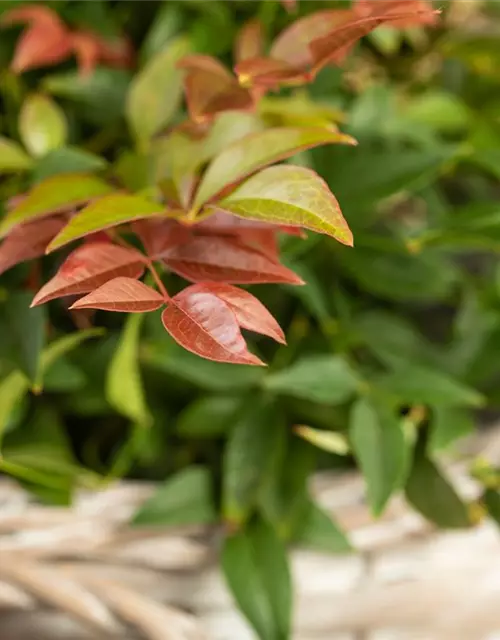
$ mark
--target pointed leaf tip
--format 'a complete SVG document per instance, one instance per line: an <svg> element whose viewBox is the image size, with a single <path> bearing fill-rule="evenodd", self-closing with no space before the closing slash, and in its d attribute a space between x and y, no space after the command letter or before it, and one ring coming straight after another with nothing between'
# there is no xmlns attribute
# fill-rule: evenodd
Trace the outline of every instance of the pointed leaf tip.
<svg viewBox="0 0 500 640"><path fill-rule="evenodd" d="M155 290L138 280L127 277L117 277L105 283L101 286L73 304L69 309L97 309L109 311L134 313L149 312L159 309L165 302L162 295Z"/></svg>

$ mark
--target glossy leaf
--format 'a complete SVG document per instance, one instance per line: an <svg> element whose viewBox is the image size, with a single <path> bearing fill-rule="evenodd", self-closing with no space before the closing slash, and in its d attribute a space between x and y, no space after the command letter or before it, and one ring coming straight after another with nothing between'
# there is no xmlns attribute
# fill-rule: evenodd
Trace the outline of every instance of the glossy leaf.
<svg viewBox="0 0 500 640"><path fill-rule="evenodd" d="M351 551L351 547L345 535L329 514L326 513L322 508L311 501L308 506L307 512L301 523L298 531L295 537L296 544L323 553L345 553Z"/></svg>
<svg viewBox="0 0 500 640"><path fill-rule="evenodd" d="M15 227L3 241L0 247L0 274L19 263L44 255L46 247L62 228L65 223L63 219L54 217L28 223Z"/></svg>
<svg viewBox="0 0 500 640"><path fill-rule="evenodd" d="M154 311L162 306L165 302L162 296L155 290L141 282L135 279L121 276L108 281L72 305L69 309L98 309L119 312L128 312L137 313Z"/></svg>
<svg viewBox="0 0 500 640"><path fill-rule="evenodd" d="M287 165L266 168L247 180L227 198L216 204L216 206L240 217L282 225L288 225L302 227L318 232L330 235L344 244L352 247L353 241L352 234L342 214L338 203L326 184L315 172L305 168Z"/></svg>
<svg viewBox="0 0 500 640"><path fill-rule="evenodd" d="M198 208L216 196L229 185L233 185L259 169L294 155L299 152L319 145L344 143L351 144L355 141L348 136L325 128L304 128L282 127L284 128L268 129L262 132L249 135L231 145L224 150L212 161L203 177L195 197L193 207Z"/></svg>
<svg viewBox="0 0 500 640"><path fill-rule="evenodd" d="M205 283L197 285L191 286L188 291L193 292L209 293L214 295L225 303L233 312L240 326L245 329L268 336L280 343L285 344L286 342L284 334L277 322L260 301L248 292L240 288L222 283Z"/></svg>
<svg viewBox="0 0 500 640"><path fill-rule="evenodd" d="M163 49L147 62L145 66L133 81L128 94L126 107L128 122L139 144L143 146L147 144L155 134L167 125L177 110L181 98L182 76L181 72L177 67L178 60L187 53L188 47L186 40L179 38L170 43Z"/></svg>
<svg viewBox="0 0 500 640"><path fill-rule="evenodd" d="M350 450L349 444L345 436L339 432L315 429L304 425L299 425L294 428L294 430L299 436L313 445L325 451L339 455L347 455Z"/></svg>
<svg viewBox="0 0 500 640"><path fill-rule="evenodd" d="M381 514L387 502L395 490L399 488L401 478L404 472L407 458L405 437L399 420L388 410L382 410L365 399L359 399L352 409L349 428L349 433L353 451L365 479L367 496L373 513L376 517Z"/></svg>
<svg viewBox="0 0 500 640"><path fill-rule="evenodd" d="M127 317L120 339L107 373L106 380L106 396L110 404L120 413L142 427L149 427L152 421L152 417L147 407L143 389L139 365L139 333L144 314L134 314Z"/></svg>
<svg viewBox="0 0 500 640"><path fill-rule="evenodd" d="M143 504L135 514L131 523L134 526L181 526L213 523L216 518L211 487L212 479L209 470L203 467L192 466L182 470L166 480L163 484L158 487L152 497Z"/></svg>
<svg viewBox="0 0 500 640"><path fill-rule="evenodd" d="M466 406L477 407L484 405L484 398L480 393L446 374L431 368L412 364L402 364L380 379L381 386L405 404L428 404L438 407Z"/></svg>
<svg viewBox="0 0 500 640"><path fill-rule="evenodd" d="M222 511L224 519L233 525L239 526L248 519L257 503L258 496L273 468L273 463L275 447L284 427L276 411L270 404L259 398L253 398L249 403L230 432L224 451L223 468Z"/></svg>
<svg viewBox="0 0 500 640"><path fill-rule="evenodd" d="M53 150L63 146L66 142L68 134L66 118L62 109L51 99L41 94L32 94L24 102L20 112L19 121L19 129L21 138L26 148L35 157L43 156Z"/></svg>
<svg viewBox="0 0 500 640"><path fill-rule="evenodd" d="M319 355L312 355L303 357L290 367L267 376L265 380L265 387L271 391L323 404L332 405L339 404L348 400L355 394L358 389L360 381L356 374L341 356Z"/></svg>
<svg viewBox="0 0 500 640"><path fill-rule="evenodd" d="M174 272L193 282L213 281L235 284L280 283L303 284L302 280L286 267L271 259L259 251L251 248L233 238L200 236L192 238L189 242L170 249L164 259L165 264Z"/></svg>
<svg viewBox="0 0 500 640"><path fill-rule="evenodd" d="M205 291L193 291L189 287L175 296L162 314L162 321L165 328L172 338L187 350L207 359L222 362L241 364L262 365L261 360L248 351L246 343L242 335L236 318L232 310L221 300L213 294Z"/></svg>
<svg viewBox="0 0 500 640"><path fill-rule="evenodd" d="M50 244L46 251L50 252L75 240L105 229L136 220L156 216L161 216L164 211L163 206L139 196L120 194L110 194L87 206L74 216L66 226Z"/></svg>
<svg viewBox="0 0 500 640"><path fill-rule="evenodd" d="M32 294L27 292L16 292L9 296L5 309L5 314L9 335L9 341L12 346L15 357L15 363L31 382L35 382L38 371L41 354L45 338L46 315L44 309L30 309Z"/></svg>
<svg viewBox="0 0 500 640"><path fill-rule="evenodd" d="M226 434L235 423L242 404L242 400L236 396L216 395L210 395L194 401L179 415L176 426L176 431L181 437L202 438L212 438L219 437Z"/></svg>
<svg viewBox="0 0 500 640"><path fill-rule="evenodd" d="M239 607L262 640L275 640L290 638L292 598L291 578L285 547L271 526L264 521L260 520L251 525L247 530L226 539L222 552L222 569L229 586Z"/></svg>
<svg viewBox="0 0 500 640"><path fill-rule="evenodd" d="M410 504L415 508L426 518L442 528L460 528L470 526L471 523L466 505L462 501L446 478L441 473L437 466L424 455L423 447L418 447L411 472L406 485L406 497Z"/></svg>
<svg viewBox="0 0 500 640"><path fill-rule="evenodd" d="M0 137L0 174L5 173L23 171L30 169L33 163L33 161L17 143L4 137Z"/></svg>
<svg viewBox="0 0 500 640"><path fill-rule="evenodd" d="M93 199L98 198L112 191L112 187L96 177L82 174L72 174L68 175L58 175L50 178L36 185L20 203L6 215L0 224L0 235L6 235L15 225L56 213L70 211L74 208L83 205Z"/></svg>
<svg viewBox="0 0 500 640"><path fill-rule="evenodd" d="M63 296L86 293L95 289L114 278L120 277L137 278L141 276L144 270L144 258L138 251L107 243L97 242L80 246L70 254L54 277L43 286L33 300L33 305L38 305Z"/></svg>

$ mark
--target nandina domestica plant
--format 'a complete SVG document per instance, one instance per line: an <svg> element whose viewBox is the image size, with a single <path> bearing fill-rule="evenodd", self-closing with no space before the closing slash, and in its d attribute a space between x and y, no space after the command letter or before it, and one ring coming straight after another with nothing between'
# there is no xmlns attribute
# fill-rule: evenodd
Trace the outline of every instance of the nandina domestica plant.
<svg viewBox="0 0 500 640"><path fill-rule="evenodd" d="M163 65L162 74L181 70L189 118L165 133L166 113L139 112L148 107L139 78L129 97L129 121L139 147L147 154L154 168L146 189L133 193L123 184L116 185L88 174L59 175L43 180L10 207L0 227L5 240L0 250L2 269L83 240L67 257L55 275L39 291L32 302L35 306L60 297L86 294L69 308L143 313L165 306L161 319L166 330L181 346L209 360L243 364L264 364L247 349L241 327L284 341L283 333L264 307L249 293L231 285L265 283L302 284L302 280L279 261L278 233L300 234L305 230L326 234L349 246L354 240L334 195L316 172L301 166L275 164L305 150L327 144L355 144L354 140L331 126L262 127L250 119L241 133L236 122L222 118L239 110L258 112L260 101L269 90L311 82L325 65L342 62L356 41L380 25L432 24L436 13L424 2L358 0L350 10L331 10L310 15L294 23L276 39L269 57L263 56L260 26L255 22L245 25L236 43L236 77L214 58L201 55L183 55L181 45ZM83 69L90 73L104 46L82 34L71 35L53 12L42 7L28 6L4 14L3 24L21 21L32 23L18 46L13 68L20 72L41 62L56 62L75 48ZM170 297L159 273L165 268L194 284ZM138 280L146 271L152 277L149 285ZM144 129L143 118L158 117ZM143 250L136 248L134 237L139 240ZM37 51L47 52L38 60Z"/></svg>

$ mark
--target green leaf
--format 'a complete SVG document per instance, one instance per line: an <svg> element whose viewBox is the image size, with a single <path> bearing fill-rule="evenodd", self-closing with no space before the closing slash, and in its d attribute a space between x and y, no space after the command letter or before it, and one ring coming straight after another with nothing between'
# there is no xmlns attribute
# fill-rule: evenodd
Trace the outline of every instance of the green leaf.
<svg viewBox="0 0 500 640"><path fill-rule="evenodd" d="M204 389L212 391L227 392L249 389L259 383L264 374L262 368L240 365L236 367L234 365L204 360L180 347L169 338L165 332L165 338L160 341L152 341L144 346L140 353L144 362L150 366L166 372L175 377L193 384Z"/></svg>
<svg viewBox="0 0 500 640"><path fill-rule="evenodd" d="M237 182L259 169L289 157L303 150L324 144L353 142L351 138L326 128L304 128L284 127L272 129L249 135L228 146L212 161L203 177L194 199L193 208L197 209L218 194L227 186Z"/></svg>
<svg viewBox="0 0 500 640"><path fill-rule="evenodd" d="M446 406L434 407L430 428L430 434L428 444L428 451L431 455L442 451L461 438L471 435L475 429L475 422L471 413L465 410Z"/></svg>
<svg viewBox="0 0 500 640"><path fill-rule="evenodd" d="M300 300L304 306L318 321L325 328L335 322L329 309L327 292L323 288L317 273L306 264L292 260L284 259L282 256L280 261L300 277L306 283L305 286L300 286L282 285L285 290Z"/></svg>
<svg viewBox="0 0 500 640"><path fill-rule="evenodd" d="M21 401L29 389L29 382L22 372L16 370L12 372L0 382L0 444L4 433L9 424L13 412L17 406Z"/></svg>
<svg viewBox="0 0 500 640"><path fill-rule="evenodd" d="M405 437L399 420L388 410L373 405L366 399L362 398L358 400L352 409L350 418L349 433L353 451L365 479L368 501L375 516L380 515L394 491L399 487L401 478L405 470L405 465L407 458L407 449Z"/></svg>
<svg viewBox="0 0 500 640"><path fill-rule="evenodd" d="M350 543L342 531L330 516L320 507L311 501L295 537L296 544L307 547L319 552L326 553L345 553L352 550Z"/></svg>
<svg viewBox="0 0 500 640"><path fill-rule="evenodd" d="M146 405L138 361L139 339L140 326L144 316L143 314L130 314L126 319L119 343L107 372L106 385L106 395L109 402L117 411L139 425L146 427L151 425L152 417Z"/></svg>
<svg viewBox="0 0 500 640"><path fill-rule="evenodd" d="M239 607L257 633L261 640L287 640L290 636L292 598L291 575L288 567L286 550L271 526L262 520L251 525L246 532L239 533L226 540L222 552L222 567L225 577Z"/></svg>
<svg viewBox="0 0 500 640"><path fill-rule="evenodd" d="M189 52L189 44L184 38L178 38L149 60L145 66L134 79L131 85L127 99L126 111L129 124L139 144L143 146L149 142L152 136L165 127L177 111L182 96L182 72L177 67L177 61Z"/></svg>
<svg viewBox="0 0 500 640"><path fill-rule="evenodd" d="M303 425L298 425L294 430L299 436L313 445L325 451L343 456L348 454L350 450L349 444L345 436L339 432L316 429Z"/></svg>
<svg viewBox="0 0 500 640"><path fill-rule="evenodd" d="M460 133L467 127L471 120L471 114L465 104L458 96L438 90L430 90L419 96L412 96L403 110L404 117L411 122L426 125L438 131L446 133Z"/></svg>
<svg viewBox="0 0 500 640"><path fill-rule="evenodd" d="M141 60L144 61L148 60L159 53L176 34L180 30L182 15L179 7L169 4L161 4L158 8L154 21L143 42L141 49Z"/></svg>
<svg viewBox="0 0 500 640"><path fill-rule="evenodd" d="M39 182L58 174L96 172L101 171L107 167L106 159L85 151L76 147L61 147L63 148L53 150L37 162L32 175L34 183Z"/></svg>
<svg viewBox="0 0 500 640"><path fill-rule="evenodd" d="M16 142L0 136L0 174L4 173L22 171L30 169L33 163L33 161Z"/></svg>
<svg viewBox="0 0 500 640"><path fill-rule="evenodd" d="M88 382L87 377L81 369L66 359L60 359L47 370L44 375L43 385L44 389L50 393L65 393L83 390Z"/></svg>
<svg viewBox="0 0 500 640"><path fill-rule="evenodd" d="M215 209L223 209L239 217L277 224L298 226L331 236L344 244L352 246L353 242L352 235L342 214L338 203L326 184L315 172L303 167L288 165L281 165L265 169L247 180L227 198L214 204Z"/></svg>
<svg viewBox="0 0 500 640"><path fill-rule="evenodd" d="M431 368L409 363L399 365L390 373L377 380L378 385L406 404L428 404L437 407L465 406L478 407L484 405L484 398L480 393L446 374Z"/></svg>
<svg viewBox="0 0 500 640"><path fill-rule="evenodd" d="M104 335L105 330L101 328L91 328L64 335L50 343L44 350L42 357L42 369L46 370L60 358L76 348L82 343L90 338L97 337Z"/></svg>
<svg viewBox="0 0 500 640"><path fill-rule="evenodd" d="M105 196L83 208L78 214L73 217L70 221L52 241L47 248L47 253L75 240L104 229L135 220L161 215L164 211L164 206L139 196L116 193Z"/></svg>
<svg viewBox="0 0 500 640"><path fill-rule="evenodd" d="M9 339L14 348L15 358L15 364L26 376L31 382L35 383L39 367L41 352L44 345L46 316L45 310L41 307L29 308L33 297L31 292L17 292L10 295L5 306L5 313L9 334Z"/></svg>
<svg viewBox="0 0 500 640"><path fill-rule="evenodd" d="M177 433L183 437L204 438L210 438L219 437L227 433L236 421L242 402L241 398L230 396L224 396L213 395L194 400L179 416L176 427Z"/></svg>
<svg viewBox="0 0 500 640"><path fill-rule="evenodd" d="M264 386L271 391L324 404L332 405L339 404L348 400L355 394L359 387L361 381L347 362L340 356L318 355L316 356L306 356L300 359L289 368L269 375L264 379Z"/></svg>
<svg viewBox="0 0 500 640"><path fill-rule="evenodd" d="M224 453L223 464L223 485L222 508L224 519L234 525L241 525L250 515L257 502L258 493L270 472L274 448L281 431L284 427L274 408L263 400L254 398L249 403L229 434Z"/></svg>
<svg viewBox="0 0 500 640"><path fill-rule="evenodd" d="M90 74L83 74L78 71L72 71L51 75L43 79L42 84L43 89L54 95L72 100L84 119L95 124L102 126L108 125L119 120L123 114L128 88L131 77L130 72L120 69L113 69L106 67L98 67Z"/></svg>
<svg viewBox="0 0 500 640"><path fill-rule="evenodd" d="M406 497L410 504L426 518L441 528L460 528L470 526L471 523L466 506L461 500L453 488L430 459L426 457L422 446L418 446L412 469L406 485Z"/></svg>
<svg viewBox="0 0 500 640"><path fill-rule="evenodd" d="M483 495L483 501L490 516L497 524L500 524L500 492L496 490L487 488Z"/></svg>
<svg viewBox="0 0 500 640"><path fill-rule="evenodd" d="M83 174L69 174L51 177L35 186L21 203L5 216L0 225L0 235L5 235L15 226L56 212L69 207L83 204L89 200L102 196L113 191L112 187L96 177Z"/></svg>
<svg viewBox="0 0 500 640"><path fill-rule="evenodd" d="M21 139L28 151L35 157L40 157L55 149L65 145L68 135L68 125L63 110L50 98L42 94L31 94L25 101L22 106L19 117L19 130Z"/></svg>
<svg viewBox="0 0 500 640"><path fill-rule="evenodd" d="M169 478L155 491L154 495L143 504L133 517L132 525L184 526L184 525L213 523L216 519L211 486L212 482L210 471L203 467L192 466L186 468Z"/></svg>

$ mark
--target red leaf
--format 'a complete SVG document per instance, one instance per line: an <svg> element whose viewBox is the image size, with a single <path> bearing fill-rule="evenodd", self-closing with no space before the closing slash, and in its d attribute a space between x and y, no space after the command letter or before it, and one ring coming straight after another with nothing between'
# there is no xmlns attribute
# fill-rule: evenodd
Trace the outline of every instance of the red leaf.
<svg viewBox="0 0 500 640"><path fill-rule="evenodd" d="M354 6L354 10L358 17L365 17L377 15L403 14L408 14L406 18L394 19L389 23L396 28L404 28L421 25L435 25L437 18L439 12L435 11L431 4L425 0L358 0Z"/></svg>
<svg viewBox="0 0 500 640"><path fill-rule="evenodd" d="M43 286L33 300L32 306L41 304L53 299L69 295L83 294L93 290L110 280L119 276L125 276L138 279L144 271L144 257L136 250L105 243L83 244L70 254L54 277Z"/></svg>
<svg viewBox="0 0 500 640"><path fill-rule="evenodd" d="M225 110L251 110L254 105L254 98L248 90L243 88L227 69L216 60L209 56L199 55L191 55L183 58L178 64L179 68L185 69L184 85L187 105L191 119L197 122L211 119L218 113Z"/></svg>
<svg viewBox="0 0 500 640"><path fill-rule="evenodd" d="M262 361L250 352L242 335L235 315L228 305L215 295L206 291L192 291L190 286L172 299L170 305L162 312L162 321L165 328L175 341L189 351L209 360L238 364L263 365Z"/></svg>
<svg viewBox="0 0 500 640"><path fill-rule="evenodd" d="M280 0L282 5L283 5L288 12L296 11L297 7L297 0Z"/></svg>
<svg viewBox="0 0 500 640"><path fill-rule="evenodd" d="M214 233L218 235L222 234L237 235L247 230L264 230L273 229L295 236L304 237L304 232L298 227L283 225L278 225L240 218L220 210L215 210L216 212L195 225L194 230L200 230L204 233Z"/></svg>
<svg viewBox="0 0 500 640"><path fill-rule="evenodd" d="M77 59L80 72L84 75L88 75L92 72L99 61L118 68L129 67L133 60L133 54L131 46L129 42L122 38L108 42L98 35L88 31L78 31L70 35L72 47Z"/></svg>
<svg viewBox="0 0 500 640"><path fill-rule="evenodd" d="M275 229L270 228L268 229L249 229L236 234L240 242L251 248L254 248L262 253L273 261L279 262L279 249Z"/></svg>
<svg viewBox="0 0 500 640"><path fill-rule="evenodd" d="M236 62L240 62L244 60L261 56L264 48L264 36L262 23L256 18L245 23L239 32L235 41L234 58Z"/></svg>
<svg viewBox="0 0 500 640"><path fill-rule="evenodd" d="M257 86L271 89L275 89L282 85L285 86L297 86L309 82L312 78L309 72L303 68L291 65L287 61L270 58L257 57L252 59L244 60L236 65L234 69L238 77L241 84L247 86Z"/></svg>
<svg viewBox="0 0 500 640"><path fill-rule="evenodd" d="M210 236L199 236L191 239L188 243L172 248L164 259L165 264L174 272L192 282L213 281L237 284L276 283L303 284L302 280L290 270L257 250L250 248L239 242L237 238Z"/></svg>
<svg viewBox="0 0 500 640"><path fill-rule="evenodd" d="M227 284L215 283L202 283L189 287L189 292L208 292L215 295L229 306L235 315L240 326L245 329L268 336L282 344L286 344L286 340L283 332L281 328L273 317L260 301L248 292L239 288Z"/></svg>
<svg viewBox="0 0 500 640"><path fill-rule="evenodd" d="M183 226L174 220L167 220L149 219L134 222L132 226L134 232L138 235L149 258L153 260L158 260L174 246L190 241L191 233L189 229Z"/></svg>
<svg viewBox="0 0 500 640"><path fill-rule="evenodd" d="M47 218L45 219L21 225L13 229L0 246L0 274L19 263L44 255L47 246L51 240L55 237L65 224L65 220L58 218Z"/></svg>
<svg viewBox="0 0 500 640"><path fill-rule="evenodd" d="M117 277L107 282L73 304L69 309L96 309L119 312L149 312L154 311L161 307L165 302L162 296L155 290L138 280L128 277Z"/></svg>

